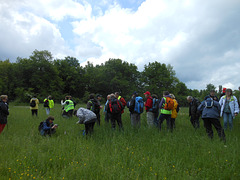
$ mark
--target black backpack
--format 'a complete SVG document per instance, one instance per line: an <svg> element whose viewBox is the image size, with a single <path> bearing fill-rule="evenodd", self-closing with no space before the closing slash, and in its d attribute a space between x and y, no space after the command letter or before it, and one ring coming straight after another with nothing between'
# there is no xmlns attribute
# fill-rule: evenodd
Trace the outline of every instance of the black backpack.
<svg viewBox="0 0 240 180"><path fill-rule="evenodd" d="M35 107L36 105L36 101L34 100L32 100L30 104L31 107Z"/></svg>
<svg viewBox="0 0 240 180"><path fill-rule="evenodd" d="M49 100L47 99L44 103L44 107L49 107Z"/></svg>
<svg viewBox="0 0 240 180"><path fill-rule="evenodd" d="M92 109L91 109L95 114L99 114L100 112L100 106L97 100L95 98L94 100L90 100L90 101L92 104Z"/></svg>
<svg viewBox="0 0 240 180"><path fill-rule="evenodd" d="M40 123L38 127L38 131L40 132L42 130L44 121L40 122Z"/></svg>

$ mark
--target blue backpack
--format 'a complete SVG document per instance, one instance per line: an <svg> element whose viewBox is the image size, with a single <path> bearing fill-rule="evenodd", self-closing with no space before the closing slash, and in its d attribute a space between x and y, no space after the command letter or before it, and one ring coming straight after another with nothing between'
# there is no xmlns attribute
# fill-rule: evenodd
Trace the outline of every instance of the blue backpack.
<svg viewBox="0 0 240 180"><path fill-rule="evenodd" d="M135 112L140 114L143 113L143 106L144 108L143 98L139 96L135 98L135 105L134 110Z"/></svg>
<svg viewBox="0 0 240 180"><path fill-rule="evenodd" d="M152 109L151 107L152 112L156 113L159 109L159 99L155 98L153 98L153 102Z"/></svg>

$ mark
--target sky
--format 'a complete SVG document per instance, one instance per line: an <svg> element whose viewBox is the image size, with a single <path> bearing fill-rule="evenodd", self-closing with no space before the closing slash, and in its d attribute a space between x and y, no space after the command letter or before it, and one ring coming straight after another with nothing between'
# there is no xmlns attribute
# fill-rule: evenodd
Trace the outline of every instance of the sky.
<svg viewBox="0 0 240 180"><path fill-rule="evenodd" d="M191 89L205 89L207 84L212 83L217 87L222 84L224 87L236 89L240 86L240 0L213 0L209 1L193 0L83 0L0 0L0 60L4 60L8 59L12 62L16 61L17 57L28 58L35 49L40 50L47 50L51 52L54 58L63 58L67 56L71 56L77 58L83 67L87 61L91 61L94 65L103 63L111 58L118 58L138 66L138 70L142 71L147 63L156 61L167 64L171 64L176 72L176 76Z"/></svg>

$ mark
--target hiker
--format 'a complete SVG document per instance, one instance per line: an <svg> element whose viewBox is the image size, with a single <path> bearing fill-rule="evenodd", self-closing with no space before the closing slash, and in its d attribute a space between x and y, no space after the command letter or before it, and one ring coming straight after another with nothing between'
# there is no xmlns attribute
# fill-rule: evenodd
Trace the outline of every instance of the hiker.
<svg viewBox="0 0 240 180"><path fill-rule="evenodd" d="M226 89L226 95L222 96L219 102L219 103L221 107L221 111L220 116L223 117L224 125L224 129L226 130L229 122L229 127L231 131L233 127L233 119L237 116L239 112L239 108L238 104L237 99L234 95L233 97L232 90L230 89Z"/></svg>
<svg viewBox="0 0 240 180"><path fill-rule="evenodd" d="M107 112L110 113L110 117L111 121L112 129L115 129L116 127L116 121L118 125L120 130L123 130L123 126L122 122L121 115L123 108L123 106L120 100L117 99L114 94L111 94L110 100L109 101L107 105Z"/></svg>
<svg viewBox="0 0 240 180"><path fill-rule="evenodd" d="M31 97L30 104L30 109L32 113L32 116L34 116L34 113L37 117L38 113L38 109L39 101L36 96L35 94L32 99Z"/></svg>
<svg viewBox="0 0 240 180"><path fill-rule="evenodd" d="M9 114L7 100L8 102L8 96L6 95L1 95L0 98L0 134L1 134L7 123L7 117Z"/></svg>
<svg viewBox="0 0 240 180"><path fill-rule="evenodd" d="M225 134L220 122L219 117L220 119L220 113L221 109L220 105L217 101L212 98L209 97L199 105L198 110L200 112L202 112L202 119L203 119L206 130L206 131L208 135L211 139L213 138L213 134L212 125L214 126L217 132L220 139L225 141Z"/></svg>
<svg viewBox="0 0 240 180"><path fill-rule="evenodd" d="M134 127L140 128L141 124L140 118L140 114L143 113L143 105L144 107L143 98L137 95L139 94L135 91L132 95L132 99L131 100L130 99L129 110L131 114L131 125Z"/></svg>
<svg viewBox="0 0 240 180"><path fill-rule="evenodd" d="M226 89L228 88L223 88L222 93L220 95L219 99L221 99L221 97L226 95Z"/></svg>
<svg viewBox="0 0 240 180"><path fill-rule="evenodd" d="M46 110L46 114L49 115L50 114L50 110L54 107L54 102L51 95L50 95L46 98L45 98L43 102L44 102L44 106Z"/></svg>
<svg viewBox="0 0 240 180"><path fill-rule="evenodd" d="M94 94L90 94L89 96L89 100L87 104L87 109L91 110L92 111L96 114L97 118L97 123L100 127L100 103L96 98L95 100L95 96Z"/></svg>
<svg viewBox="0 0 240 180"><path fill-rule="evenodd" d="M96 114L92 111L88 109L83 108L79 108L79 109L74 111L74 115L75 115L79 118L79 122L78 120L77 124L84 124L85 126L85 133L86 135L90 134L89 135L93 133L93 131L94 125L97 120L97 118Z"/></svg>
<svg viewBox="0 0 240 180"><path fill-rule="evenodd" d="M171 98L172 97L174 104L174 105L171 116L171 122L170 120L171 124L170 122L171 128L172 129L174 129L176 127L175 124L175 120L177 117L179 110L179 105L174 95L175 94L170 94Z"/></svg>
<svg viewBox="0 0 240 180"><path fill-rule="evenodd" d="M152 94L148 91L147 91L144 93L146 100L145 104L144 102L145 109L147 113L147 123L149 127L153 127L154 123L154 113L150 111L149 111L152 107L153 101L151 95Z"/></svg>
<svg viewBox="0 0 240 180"><path fill-rule="evenodd" d="M217 97L216 95L215 97L215 90L211 90L209 95L208 95L203 99L206 100L207 98L211 98L216 101L220 101L219 100Z"/></svg>
<svg viewBox="0 0 240 180"><path fill-rule="evenodd" d="M187 100L189 104L189 116L191 117L190 120L194 128L196 129L200 127L199 122L200 113L199 112L197 109L200 104L200 102L198 101L199 100L191 96L189 96L188 95Z"/></svg>
<svg viewBox="0 0 240 180"><path fill-rule="evenodd" d="M152 102L152 107L149 111L153 113L154 113L154 124L157 128L159 123L158 121L159 111L159 106L160 100L159 100L157 95L155 94L152 95L153 104Z"/></svg>
<svg viewBox="0 0 240 180"><path fill-rule="evenodd" d="M74 109L74 103L71 99L71 96L66 96L65 99L64 103L62 99L61 102L62 107L63 105L64 110L62 116L66 118L72 117Z"/></svg>
<svg viewBox="0 0 240 180"><path fill-rule="evenodd" d="M111 114L107 112L107 105L110 99L110 95L108 95L107 98L107 100L104 107L105 121L105 122L109 123L110 115Z"/></svg>
<svg viewBox="0 0 240 180"><path fill-rule="evenodd" d="M240 86L238 87L239 91L239 97L238 102L240 106Z"/></svg>
<svg viewBox="0 0 240 180"><path fill-rule="evenodd" d="M56 132L56 128L59 126L57 124L53 124L54 118L53 116L49 116L46 120L46 121L41 122L39 126L39 131L42 136L50 135L48 136L50 136Z"/></svg>
<svg viewBox="0 0 240 180"><path fill-rule="evenodd" d="M120 100L121 103L123 107L121 114L125 113L124 112L124 109L127 104L125 100L122 96L120 96L119 92L115 92L115 97L119 100Z"/></svg>
<svg viewBox="0 0 240 180"><path fill-rule="evenodd" d="M170 96L168 91L164 91L163 93L163 97L159 105L159 106L161 113L159 117L159 130L161 130L161 126L164 120L166 119L167 123L167 129L172 131L173 129L173 127L171 125L171 118L172 110L174 107L174 102L171 96Z"/></svg>

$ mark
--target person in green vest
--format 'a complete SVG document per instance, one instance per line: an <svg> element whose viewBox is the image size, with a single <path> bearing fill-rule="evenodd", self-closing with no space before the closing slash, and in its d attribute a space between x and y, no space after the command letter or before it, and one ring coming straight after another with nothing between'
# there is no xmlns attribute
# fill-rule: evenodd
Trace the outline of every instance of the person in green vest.
<svg viewBox="0 0 240 180"><path fill-rule="evenodd" d="M46 98L45 98L43 102L44 102L44 106L46 110L46 114L49 115L50 114L50 110L54 107L54 102L51 95L50 95Z"/></svg>
<svg viewBox="0 0 240 180"><path fill-rule="evenodd" d="M61 102L62 107L63 105L64 110L62 116L66 118L72 117L74 109L74 103L71 99L71 96L66 96L65 99L64 103L62 99Z"/></svg>

